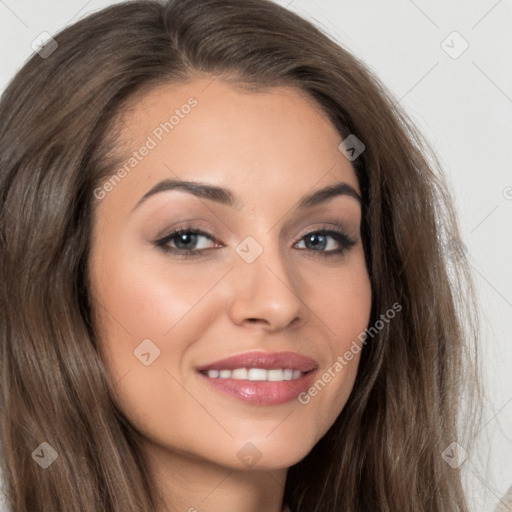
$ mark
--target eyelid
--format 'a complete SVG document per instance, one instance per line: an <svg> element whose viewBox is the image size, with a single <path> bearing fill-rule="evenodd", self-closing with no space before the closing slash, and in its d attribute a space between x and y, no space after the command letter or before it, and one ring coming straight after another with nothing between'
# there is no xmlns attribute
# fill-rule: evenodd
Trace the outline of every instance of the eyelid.
<svg viewBox="0 0 512 512"><path fill-rule="evenodd" d="M297 241L301 239L305 236L311 233L314 233L318 231L329 231L333 230L347 235L348 236L351 230L347 228L347 227L343 221L330 221L324 222L314 223L309 225L303 230L298 232L302 234L294 235L297 237Z"/></svg>

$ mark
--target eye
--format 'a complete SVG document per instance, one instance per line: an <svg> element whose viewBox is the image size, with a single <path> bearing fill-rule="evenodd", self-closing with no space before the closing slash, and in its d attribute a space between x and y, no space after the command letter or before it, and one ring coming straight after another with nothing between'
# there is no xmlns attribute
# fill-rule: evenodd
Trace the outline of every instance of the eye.
<svg viewBox="0 0 512 512"><path fill-rule="evenodd" d="M303 236L299 243L304 242L312 256L329 257L339 256L351 247L355 245L356 241L350 236L349 236L341 226L332 226L329 228L324 228L310 232ZM335 241L333 242L328 240L330 239Z"/></svg>
<svg viewBox="0 0 512 512"><path fill-rule="evenodd" d="M172 233L154 243L164 251L169 253L180 254L184 256L193 256L199 254L205 250L204 241L200 248L195 247L198 243L200 239L206 239L213 240L213 237L209 234L201 229L180 227ZM176 246L172 246L173 242Z"/></svg>
<svg viewBox="0 0 512 512"><path fill-rule="evenodd" d="M347 234L342 226L333 226L331 224L329 228L324 228L309 232L300 239L296 246L302 244L306 245L305 249L301 248L299 249L308 251L312 256L329 257L339 256L351 247L356 244L355 240ZM202 255L209 248L207 240L214 242L214 237L208 233L198 228L194 228L180 227L170 234L155 242L155 245L165 252L173 254L179 257L194 257Z"/></svg>

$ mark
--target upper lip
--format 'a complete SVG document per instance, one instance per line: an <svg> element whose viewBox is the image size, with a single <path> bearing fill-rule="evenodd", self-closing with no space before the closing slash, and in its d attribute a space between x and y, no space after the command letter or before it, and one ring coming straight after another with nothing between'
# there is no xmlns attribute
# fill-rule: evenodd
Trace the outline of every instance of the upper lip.
<svg viewBox="0 0 512 512"><path fill-rule="evenodd" d="M240 368L284 369L291 369L306 372L316 369L318 366L315 360L294 352L282 352L272 353L260 351L254 351L236 355L198 367L198 371L219 370L232 370Z"/></svg>

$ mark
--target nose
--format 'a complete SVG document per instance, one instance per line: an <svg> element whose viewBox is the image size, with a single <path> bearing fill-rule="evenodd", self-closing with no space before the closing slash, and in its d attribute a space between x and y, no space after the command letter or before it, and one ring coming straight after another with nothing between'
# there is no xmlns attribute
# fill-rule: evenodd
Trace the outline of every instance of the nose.
<svg viewBox="0 0 512 512"><path fill-rule="evenodd" d="M227 311L232 321L238 325L245 325L262 324L267 330L272 332L281 330L289 326L297 326L307 322L309 310L301 296L301 288L300 275L285 261L278 248L272 249L265 247L260 256L250 263L235 254L235 268L230 277L231 281L230 299L227 307Z"/></svg>

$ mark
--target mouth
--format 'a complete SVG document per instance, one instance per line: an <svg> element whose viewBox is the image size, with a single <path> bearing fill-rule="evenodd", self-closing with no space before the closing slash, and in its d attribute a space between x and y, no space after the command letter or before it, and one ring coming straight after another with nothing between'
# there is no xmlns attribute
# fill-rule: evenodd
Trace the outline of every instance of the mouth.
<svg viewBox="0 0 512 512"><path fill-rule="evenodd" d="M274 405L286 403L295 399L310 386L318 369L318 364L311 358L292 352L269 353L263 352L250 352L217 361L197 368L197 372L213 390L221 393L255 405Z"/></svg>

